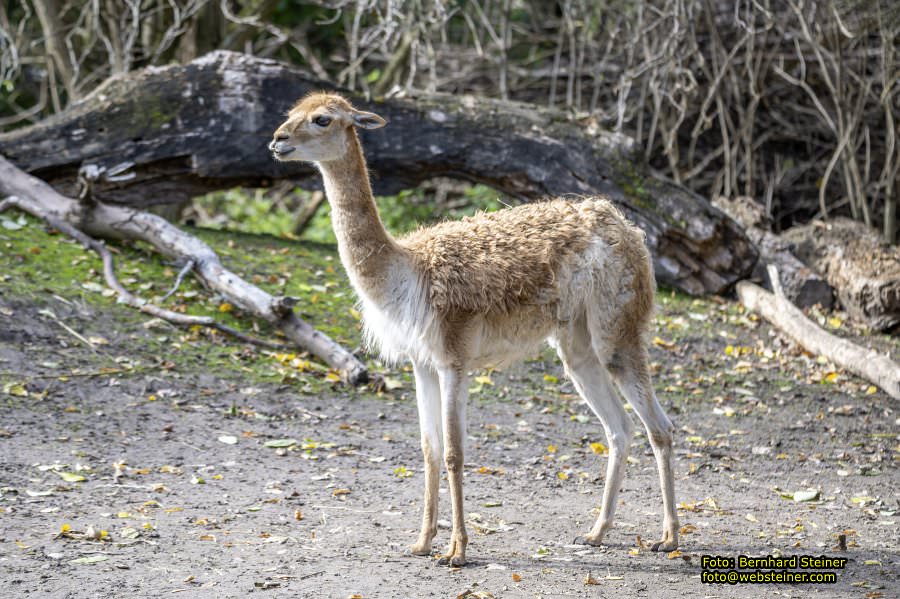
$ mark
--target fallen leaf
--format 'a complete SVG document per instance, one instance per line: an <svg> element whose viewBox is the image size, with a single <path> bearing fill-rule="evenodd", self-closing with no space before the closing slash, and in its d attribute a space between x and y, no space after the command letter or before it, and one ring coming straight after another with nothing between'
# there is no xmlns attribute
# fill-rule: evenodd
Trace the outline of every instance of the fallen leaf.
<svg viewBox="0 0 900 599"><path fill-rule="evenodd" d="M399 466L393 470L394 475L399 478L408 478L413 476L413 472L409 470L404 466Z"/></svg>
<svg viewBox="0 0 900 599"><path fill-rule="evenodd" d="M589 444L591 449L595 454L604 455L608 453L608 449L603 443L597 442L593 442Z"/></svg>
<svg viewBox="0 0 900 599"><path fill-rule="evenodd" d="M474 378L475 382L481 385L488 385L493 386L494 384L490 376L486 375L481 375Z"/></svg>
<svg viewBox="0 0 900 599"><path fill-rule="evenodd" d="M238 440L237 436L229 435L222 435L218 437L218 441L222 443L232 445L237 444Z"/></svg>
<svg viewBox="0 0 900 599"><path fill-rule="evenodd" d="M591 574L589 572L584 579L583 581L584 585L599 585L600 583L597 579L593 578Z"/></svg>
<svg viewBox="0 0 900 599"><path fill-rule="evenodd" d="M88 565L106 561L109 559L107 555L93 555L74 559L69 561L68 563L74 565Z"/></svg>
<svg viewBox="0 0 900 599"><path fill-rule="evenodd" d="M83 482L87 480L85 476L79 474L68 472L56 472L57 475L61 477L64 481L72 483L79 482Z"/></svg>
<svg viewBox="0 0 900 599"><path fill-rule="evenodd" d="M287 448L292 446L297 445L298 441L295 439L274 439L276 440L271 440L264 443L264 447L275 448Z"/></svg>
<svg viewBox="0 0 900 599"><path fill-rule="evenodd" d="M827 373L822 379L822 383L832 384L836 383L839 377L838 373L833 371Z"/></svg>
<svg viewBox="0 0 900 599"><path fill-rule="evenodd" d="M662 339L661 337L655 336L652 341L653 344L664 349L668 350L672 350L677 347L676 343Z"/></svg>
<svg viewBox="0 0 900 599"><path fill-rule="evenodd" d="M520 575L516 573L512 573L511 576L513 582L520 582L522 579L521 575Z"/></svg>
<svg viewBox="0 0 900 599"><path fill-rule="evenodd" d="M332 496L334 497L343 496L351 494L351 490L349 489L341 488L343 489L336 489L332 492Z"/></svg>
<svg viewBox="0 0 900 599"><path fill-rule="evenodd" d="M10 382L3 386L3 392L7 394L19 397L27 397L28 392L23 383L14 382Z"/></svg>
<svg viewBox="0 0 900 599"><path fill-rule="evenodd" d="M402 380L397 379L388 377L384 377L383 381L384 389L390 391L397 389L403 388L404 384Z"/></svg>
<svg viewBox="0 0 900 599"><path fill-rule="evenodd" d="M793 493L793 501L798 502L807 502L816 500L819 496L819 490L807 490L805 491L797 491Z"/></svg>

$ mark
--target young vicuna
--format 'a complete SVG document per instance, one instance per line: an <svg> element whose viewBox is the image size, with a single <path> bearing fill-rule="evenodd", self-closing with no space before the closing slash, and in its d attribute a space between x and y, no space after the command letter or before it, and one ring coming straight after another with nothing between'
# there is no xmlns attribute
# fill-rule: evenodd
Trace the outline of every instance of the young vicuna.
<svg viewBox="0 0 900 599"><path fill-rule="evenodd" d="M436 530L441 457L446 464L452 508L452 533L445 559L451 565L464 565L467 540L462 490L468 370L503 365L532 353L544 339L554 345L576 389L600 419L610 445L609 458L600 516L584 541L598 546L611 526L633 428L612 383L616 385L646 427L658 467L664 507L664 534L653 550L675 550L678 531L671 460L673 426L658 403L651 384L646 341L656 286L642 232L628 223L608 201L596 198L575 202L558 200L536 203L425 228L396 241L386 231L378 215L355 127L374 129L385 125L384 118L357 110L339 95L317 92L296 103L268 146L278 160L314 162L322 173L341 259L362 304L366 334L388 360L411 359L415 378L425 470L424 511L421 532L411 551L417 555L430 555Z"/></svg>

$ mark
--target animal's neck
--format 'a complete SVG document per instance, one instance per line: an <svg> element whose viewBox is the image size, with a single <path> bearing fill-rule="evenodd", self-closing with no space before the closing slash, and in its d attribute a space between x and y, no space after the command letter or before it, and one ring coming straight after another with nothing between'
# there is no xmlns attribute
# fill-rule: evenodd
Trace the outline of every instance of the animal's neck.
<svg viewBox="0 0 900 599"><path fill-rule="evenodd" d="M320 162L319 167L323 177L326 194L331 206L332 225L337 239L340 256L352 282L358 291L377 301L385 298L390 284L389 274L404 263L402 252L381 222L372 193L365 162L358 139L354 131L350 130L347 134L348 150L342 158L332 161Z"/></svg>

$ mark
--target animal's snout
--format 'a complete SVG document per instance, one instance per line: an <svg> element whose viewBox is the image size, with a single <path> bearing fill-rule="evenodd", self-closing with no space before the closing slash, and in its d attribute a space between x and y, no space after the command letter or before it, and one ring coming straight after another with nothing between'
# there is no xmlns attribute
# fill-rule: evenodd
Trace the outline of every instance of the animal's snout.
<svg viewBox="0 0 900 599"><path fill-rule="evenodd" d="M292 152L295 148L287 143L289 135L285 133L276 133L272 141L268 147L270 151L278 155L283 155Z"/></svg>

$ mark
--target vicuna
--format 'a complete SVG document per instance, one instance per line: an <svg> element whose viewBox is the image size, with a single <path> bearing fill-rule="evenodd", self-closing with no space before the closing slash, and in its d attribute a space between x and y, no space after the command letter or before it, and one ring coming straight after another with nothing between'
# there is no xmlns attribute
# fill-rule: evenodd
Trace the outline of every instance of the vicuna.
<svg viewBox="0 0 900 599"><path fill-rule="evenodd" d="M670 551L676 549L678 530L671 459L673 427L657 400L651 384L646 337L652 314L655 284L644 236L605 199L592 198L577 202L558 200L535 203L421 229L396 241L383 227L373 198L364 159L355 128L374 129L386 125L379 115L357 110L338 94L314 93L298 101L268 146L278 160L315 162L323 177L341 259L361 302L366 334L387 360L411 359L415 378L425 470L424 511L420 535L410 550L417 555L430 555L437 528L441 458L447 467L452 510L452 534L444 561L456 566L465 564L467 543L462 490L468 371L479 368L502 366L534 352L545 339L556 349L576 389L600 419L609 442L609 457L600 515L584 541L598 546L611 526L633 429L615 385L645 425L658 466L664 509L664 533L654 550Z"/></svg>

